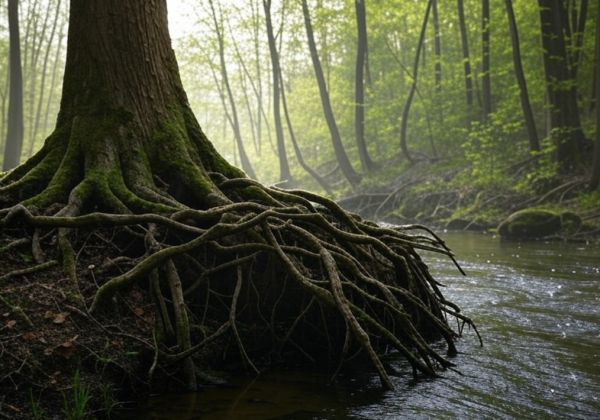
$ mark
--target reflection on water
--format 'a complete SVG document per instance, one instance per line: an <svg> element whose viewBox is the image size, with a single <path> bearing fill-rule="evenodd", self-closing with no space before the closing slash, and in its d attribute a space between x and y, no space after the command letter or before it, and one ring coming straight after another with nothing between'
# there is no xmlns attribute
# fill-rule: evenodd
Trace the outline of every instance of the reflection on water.
<svg viewBox="0 0 600 420"><path fill-rule="evenodd" d="M404 361L389 360L404 376L394 378L396 391L381 391L378 376L372 371L349 374L330 384L327 376L305 373L265 374L258 378L238 378L225 388L210 388L196 394L156 398L132 418L141 419L263 420L404 419L566 419L596 420L600 415L600 249L571 244L531 242L527 243L508 242L484 235L451 233L444 237L468 275L462 278L451 262L435 254L423 254L434 276L448 286L444 293L475 320L484 340L484 347L479 347L475 334L467 331L458 346L461 353L455 360L461 373L444 372L442 379L413 382Z"/></svg>

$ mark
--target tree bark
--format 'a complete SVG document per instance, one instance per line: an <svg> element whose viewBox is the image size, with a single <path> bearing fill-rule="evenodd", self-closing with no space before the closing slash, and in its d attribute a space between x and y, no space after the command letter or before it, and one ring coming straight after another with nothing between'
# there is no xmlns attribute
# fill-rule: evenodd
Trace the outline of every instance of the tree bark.
<svg viewBox="0 0 600 420"><path fill-rule="evenodd" d="M286 149L284 139L280 105L281 94L280 75L281 72L278 53L273 30L271 15L271 0L263 0L263 6L265 15L267 31L267 36L271 60L272 70L273 107L273 115L276 135L277 147L277 152L279 160L280 171L279 182L292 180L291 174L287 158Z"/></svg>
<svg viewBox="0 0 600 420"><path fill-rule="evenodd" d="M565 36L567 31L566 24L567 12L562 0L538 0L542 38L542 44L544 51L543 58L549 106L548 110L550 118L550 134L556 147L555 157L563 170L567 170L582 167L582 146L584 139L584 134L581 126L576 94L574 86Z"/></svg>
<svg viewBox="0 0 600 420"><path fill-rule="evenodd" d="M459 23L461 35L461 41L463 60L465 84L466 102L469 107L473 104L473 85L468 42L467 31L464 12L464 7L463 0L457 0Z"/></svg>
<svg viewBox="0 0 600 420"><path fill-rule="evenodd" d="M465 323L475 328L473 322L447 301L416 250L436 251L453 258L443 241L428 229L416 226L392 228L379 226L347 212L330 199L302 190L284 190L259 184L221 157L204 134L189 106L168 34L166 1L112 0L71 0L69 34L62 101L55 131L32 158L0 178L0 230L30 236L26 229L33 228L62 261L63 269L47 276L58 297L54 304L79 315L86 344L77 348L93 361L98 355L91 349L116 337L128 343L111 350L127 358L134 367L125 373L145 371L142 379L128 377L119 383L148 383L153 371L166 369L162 378L173 378L183 365L185 384L190 390L196 387L196 368L230 356L229 343L236 343L244 364L254 366L245 343L278 360L291 348L313 362L322 357L324 367L336 358L342 363L355 353L368 355L387 388L393 385L377 354L389 345L405 357L416 375L437 376L436 370L454 366L425 341L444 338L449 356L457 353L454 343ZM153 295L141 297L161 320L150 314L142 322L126 300L137 287ZM149 371L142 356L137 361L125 354L132 342L155 358ZM47 381L47 371L55 371L56 364L72 366L48 357L42 359L37 380ZM21 392L13 374L0 379L0 391ZM152 331L160 321L164 331L173 331L175 343L166 343ZM92 272L94 265L107 257L112 268ZM28 302L27 312L42 314L41 302ZM449 326L447 316L454 317L462 327L456 332ZM68 283L73 299L58 295ZM220 339L211 350L204 347L207 341ZM91 362L80 366L99 374ZM50 267L40 263L28 273ZM95 247L101 242L111 258ZM24 270L0 275L5 280ZM9 249L29 238L17 238ZM34 239L33 249L43 246ZM209 352L211 361L198 351ZM195 367L191 357L201 360ZM3 353L18 354L13 348ZM152 297L159 308L151 307Z"/></svg>
<svg viewBox="0 0 600 420"><path fill-rule="evenodd" d="M19 23L18 10L19 4L18 0L9 0L8 5L9 27L10 59L10 80L9 95L8 126L4 152L3 171L9 170L19 165L20 161L24 135L23 124L23 80L21 62Z"/></svg>
<svg viewBox="0 0 600 420"><path fill-rule="evenodd" d="M409 114L413 99L416 92L418 75L419 61L420 54L423 47L426 29L433 0L429 0L427 6L416 50L415 58L413 64L412 82L410 91L404 106L401 123L400 144L402 155L412 164L414 161L408 149L407 142L407 131Z"/></svg>
<svg viewBox="0 0 600 420"><path fill-rule="evenodd" d="M595 110L595 118L596 128L592 168L589 185L589 189L593 191L597 190L600 191L600 106L596 103ZM595 84L596 98L600 98L600 8L598 6L596 14L596 25L595 48Z"/></svg>
<svg viewBox="0 0 600 420"><path fill-rule="evenodd" d="M439 21L438 10L438 1L434 0L432 5L433 15L434 37L435 74L435 80L436 92L440 93L442 89L442 56L441 38Z"/></svg>
<svg viewBox="0 0 600 420"><path fill-rule="evenodd" d="M253 169L244 147L236 105L232 90L230 84L227 69L227 64L225 58L225 50L223 34L219 24L214 6L213 0L209 0L213 19L214 29L218 39L219 57L221 77L225 87L231 110L231 115L229 119L233 130L237 148L240 157L240 161L242 168L251 178L256 179L256 176Z"/></svg>
<svg viewBox="0 0 600 420"><path fill-rule="evenodd" d="M355 0L355 6L357 26L357 52L355 72L355 135L359 154L363 171L368 172L374 168L375 166L369 155L365 137L365 110L364 87L364 74L368 45L366 19L366 9L365 0Z"/></svg>
<svg viewBox="0 0 600 420"><path fill-rule="evenodd" d="M353 187L359 184L361 177L353 168L344 148L331 105L323 72L319 58L313 32L312 25L307 0L302 0L302 7L309 48L315 74L319 88L322 106L326 121L328 126L335 155L340 168L345 177Z"/></svg>
<svg viewBox="0 0 600 420"><path fill-rule="evenodd" d="M483 121L487 121L489 116L492 112L491 81L490 50L490 4L489 0L483 0L482 3L482 80L483 102Z"/></svg>
<svg viewBox="0 0 600 420"><path fill-rule="evenodd" d="M519 85L520 99L526 128L528 133L529 145L530 151L540 151L539 141L535 121L530 103L526 80L521 61L520 46L517 27L512 4L512 0L505 0L506 7L508 18L513 54L513 61L515 72L515 76Z"/></svg>

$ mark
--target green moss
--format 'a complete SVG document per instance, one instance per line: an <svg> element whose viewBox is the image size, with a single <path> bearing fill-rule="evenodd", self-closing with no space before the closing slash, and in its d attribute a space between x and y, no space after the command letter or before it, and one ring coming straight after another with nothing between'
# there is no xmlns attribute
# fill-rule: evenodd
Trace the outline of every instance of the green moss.
<svg viewBox="0 0 600 420"><path fill-rule="evenodd" d="M556 233L563 229L572 229L578 227L581 223L581 219L575 214L571 212L567 212L561 213L545 209L538 209L535 208L522 210L512 214L503 222L498 226L498 232L501 236L509 238L542 238Z"/></svg>

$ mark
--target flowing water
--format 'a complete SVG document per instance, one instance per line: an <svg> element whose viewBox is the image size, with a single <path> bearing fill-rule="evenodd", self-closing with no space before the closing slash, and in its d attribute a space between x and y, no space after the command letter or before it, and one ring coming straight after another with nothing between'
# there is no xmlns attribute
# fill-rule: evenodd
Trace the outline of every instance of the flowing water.
<svg viewBox="0 0 600 420"><path fill-rule="evenodd" d="M195 394L155 398L132 417L136 419L221 420L324 420L474 419L600 419L600 249L578 244L531 242L523 243L502 241L489 235L449 233L443 237L455 253L467 276L463 277L449 260L434 254L422 254L435 278L448 286L444 291L446 297L458 304L477 324L484 341L481 348L473 331L467 331L458 343L459 354L454 360L460 372L442 372L442 379L412 381L410 371L404 362L393 358L386 360L402 374L393 378L397 390L382 391L378 377L370 369L347 374L331 384L326 376L304 372L265 374L257 378L235 378L227 387L207 389Z"/></svg>

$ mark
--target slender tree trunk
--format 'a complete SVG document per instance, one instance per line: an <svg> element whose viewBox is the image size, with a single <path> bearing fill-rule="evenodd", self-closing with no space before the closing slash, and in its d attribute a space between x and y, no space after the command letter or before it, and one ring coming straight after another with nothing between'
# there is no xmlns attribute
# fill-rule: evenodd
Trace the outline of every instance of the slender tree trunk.
<svg viewBox="0 0 600 420"><path fill-rule="evenodd" d="M526 80L522 65L518 32L512 2L512 0L505 0L506 7L509 25L509 30L511 38L513 55L513 61L515 72L515 76L519 86L520 98L524 119L528 134L530 151L540 151L539 141L535 121L530 103Z"/></svg>
<svg viewBox="0 0 600 420"><path fill-rule="evenodd" d="M283 126L281 117L280 102L281 95L280 90L280 66L278 53L273 30L271 15L271 0L263 0L263 6L265 15L267 31L267 36L271 60L272 70L273 106L273 113L276 137L277 145L277 152L279 160L280 172L279 181L291 181L292 179L288 162L283 132Z"/></svg>
<svg viewBox="0 0 600 420"><path fill-rule="evenodd" d="M600 190L600 107L596 103L595 110L596 129L595 138L594 151L591 175L589 184L589 188L591 191ZM597 7L596 18L595 52L595 84L596 98L600 97L600 71L597 69L600 69L600 7Z"/></svg>
<svg viewBox="0 0 600 420"><path fill-rule="evenodd" d="M439 21L438 10L438 0L433 0L432 8L433 14L434 38L435 71L435 80L436 92L440 93L442 89L442 56L441 38Z"/></svg>
<svg viewBox="0 0 600 420"><path fill-rule="evenodd" d="M577 2L570 3L571 6L570 21L566 28L566 35L571 45L567 53L569 57L571 77L574 81L577 76L578 69L581 63L584 36L587 19L588 5L588 0L580 0L579 4L580 6L578 10L576 6ZM575 90L578 87L574 86Z"/></svg>
<svg viewBox="0 0 600 420"><path fill-rule="evenodd" d="M7 120L7 105L10 88L9 89L10 81L10 66L7 66L6 69L5 81L4 85L0 91L1 104L0 109L0 116L1 120L0 131L0 150L4 151L5 144L6 140Z"/></svg>
<svg viewBox="0 0 600 420"><path fill-rule="evenodd" d="M214 6L213 0L209 0L209 4L210 4L215 32L218 38L218 42L220 66L221 77L222 77L231 110L231 116L230 120L240 158L241 167L252 179L257 179L249 159L246 153L242 138L237 110L231 87L229 81L229 79L225 57L225 49L223 35L221 28L217 19L217 15Z"/></svg>
<svg viewBox="0 0 600 420"><path fill-rule="evenodd" d="M18 0L9 0L8 5L9 27L10 59L10 83L8 121L7 138L5 144L3 166L3 171L6 171L19 165L23 143L23 83L21 63L20 44L19 23L18 10L19 4Z"/></svg>
<svg viewBox="0 0 600 420"><path fill-rule="evenodd" d="M374 164L370 157L366 143L365 136L365 110L364 87L364 74L368 45L366 19L366 9L365 0L355 0L355 6L358 36L357 37L357 52L355 74L355 133L357 145L363 171L368 172L374 168Z"/></svg>
<svg viewBox="0 0 600 420"><path fill-rule="evenodd" d="M61 24L54 54L54 60L51 73L52 76L49 90L49 94L47 99L44 114L43 112L44 118L42 126L42 132L47 134L48 122L50 116L50 112L57 100L56 84L61 75L58 74L64 45L65 35L65 29L67 28L68 20L66 16L61 16ZM69 8L64 6L62 7L66 10Z"/></svg>
<svg viewBox="0 0 600 420"><path fill-rule="evenodd" d="M53 6L51 0L45 3L46 10L42 11L39 10L43 5L35 7L30 15L33 23L33 33L31 39L26 39L26 44L31 44L30 49L30 61L28 67L24 67L25 91L28 92L27 99L27 109L26 113L28 122L27 127L27 157L31 156L30 150L33 151L37 130L35 117L36 111L36 104L38 97L41 92L37 85L45 76L43 70L39 68L44 43L49 26L50 17L52 16ZM38 23L40 19L39 15L43 16L43 23L40 29Z"/></svg>
<svg viewBox="0 0 600 420"><path fill-rule="evenodd" d="M256 79L256 83L250 78L251 83L257 99L258 114L257 119L257 126L258 156L261 156L262 152L263 123L263 119L268 131L268 136L270 141L270 128L268 119L265 112L263 102L264 102L262 84L262 76L261 55L262 45L260 42L261 34L259 22L260 11L260 0L256 1L252 0L252 11L254 26L253 48Z"/></svg>
<svg viewBox="0 0 600 420"><path fill-rule="evenodd" d="M482 3L482 79L483 101L483 120L486 121L492 112L491 83L490 51L490 0L483 0Z"/></svg>
<svg viewBox="0 0 600 420"><path fill-rule="evenodd" d="M466 102L469 107L473 104L473 83L468 41L466 24L465 20L463 0L457 0L459 23L461 35L461 40L463 60L465 82Z"/></svg>
<svg viewBox="0 0 600 420"><path fill-rule="evenodd" d="M400 145L403 156L412 164L414 161L408 149L407 142L407 130L409 114L412 103L417 87L418 71L420 54L423 47L427 25L432 4L434 0L429 0L427 6L419 38L418 44L416 48L416 54L413 65L412 83L411 88L404 107L401 124L400 141Z"/></svg>
<svg viewBox="0 0 600 420"><path fill-rule="evenodd" d="M305 162L303 156L299 147L297 143L293 127L290 116L288 111L285 93L285 89L281 89L281 95L283 108L287 126L290 137L295 153L298 162L302 169L303 169L318 182L321 186L327 193L332 194L331 187L327 181L322 177ZM280 82L283 87L283 81L280 74Z"/></svg>
<svg viewBox="0 0 600 420"><path fill-rule="evenodd" d="M307 0L302 0L302 6L305 25L311 57L316 78L318 83L323 110L328 126L335 155L341 171L345 177L352 186L358 185L361 177L353 168L344 148L331 105L321 64L319 59L307 2Z"/></svg>
<svg viewBox="0 0 600 420"><path fill-rule="evenodd" d="M29 146L27 153L28 158L33 154L36 138L41 126L42 111L46 89L46 80L48 72L49 58L54 45L54 39L58 26L61 7L61 0L58 0L58 4L54 4L53 7L55 7L54 14L54 19L52 23L51 33L47 42L45 53L40 76L41 79L39 92L37 100L37 109L35 115L35 120L31 132ZM43 135L47 135L44 131Z"/></svg>

